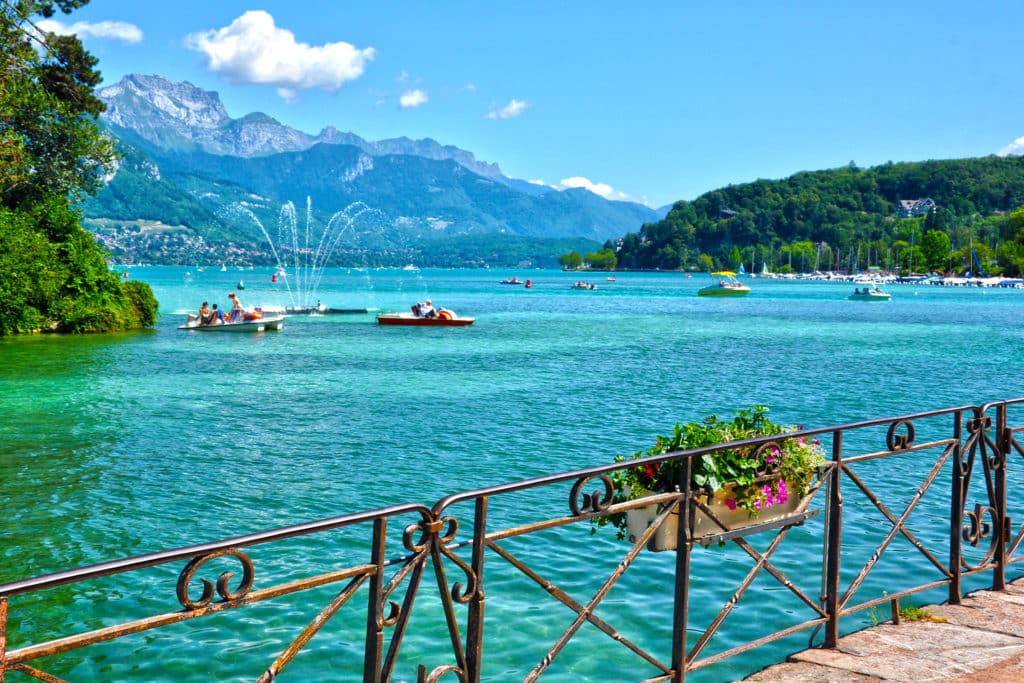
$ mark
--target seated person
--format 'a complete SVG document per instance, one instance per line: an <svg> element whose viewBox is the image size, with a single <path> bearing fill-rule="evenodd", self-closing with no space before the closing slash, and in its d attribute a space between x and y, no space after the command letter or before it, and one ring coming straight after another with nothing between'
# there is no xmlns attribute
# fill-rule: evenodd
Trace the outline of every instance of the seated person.
<svg viewBox="0 0 1024 683"><path fill-rule="evenodd" d="M187 323L190 323L196 321L200 324L208 324L203 321L209 316L210 311L208 302L204 301L198 311L198 314L188 314Z"/></svg>
<svg viewBox="0 0 1024 683"><path fill-rule="evenodd" d="M427 318L433 318L437 316L437 313L432 304L431 300L428 299L424 304L420 306L420 316Z"/></svg>
<svg viewBox="0 0 1024 683"><path fill-rule="evenodd" d="M218 309L218 305L213 303L210 317L210 321L203 324L224 324L225 322L223 311Z"/></svg>

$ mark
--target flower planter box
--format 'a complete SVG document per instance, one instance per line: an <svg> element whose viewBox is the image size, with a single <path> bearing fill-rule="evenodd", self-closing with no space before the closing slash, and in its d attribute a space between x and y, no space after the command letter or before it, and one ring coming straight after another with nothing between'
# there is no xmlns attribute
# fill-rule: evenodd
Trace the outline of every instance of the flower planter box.
<svg viewBox="0 0 1024 683"><path fill-rule="evenodd" d="M705 545L725 540L722 535L727 534L726 538L748 535L734 532L750 529L751 533L787 525L785 523L771 524L792 515L792 523L800 523L817 512L794 515L803 499L791 495L784 504L777 504L762 510L758 516L752 518L747 511L741 508L730 509L724 501L732 496L731 486L716 491L711 502L704 502L725 528L725 531L702 510L696 510L693 534L693 542ZM679 504L669 516L648 543L648 549L654 551L675 550L679 524ZM657 505L627 511L627 537L634 544L658 516Z"/></svg>

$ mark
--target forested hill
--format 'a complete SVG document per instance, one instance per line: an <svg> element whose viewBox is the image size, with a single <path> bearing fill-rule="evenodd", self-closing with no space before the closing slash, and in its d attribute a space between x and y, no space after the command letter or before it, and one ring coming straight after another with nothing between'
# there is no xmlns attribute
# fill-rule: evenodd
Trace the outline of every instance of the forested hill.
<svg viewBox="0 0 1024 683"><path fill-rule="evenodd" d="M737 268L741 261L749 268L753 258L758 265L772 253L775 270L817 262L821 268L874 265L895 268L897 259L922 266L925 262L907 246L919 247L927 230L937 230L947 235L951 245L943 259L953 265L949 252L974 246L986 259L997 257L1004 273L1017 275L1024 264L1020 218L1024 212L1008 215L1024 206L1024 157L994 157L888 164L863 170L852 164L832 170L799 173L782 180L761 180L711 191L691 202L678 201L664 219L625 236L618 254L619 268L676 270L681 269ZM897 218L900 200L932 199L937 210L915 219ZM939 270L943 263L933 262L927 265Z"/></svg>

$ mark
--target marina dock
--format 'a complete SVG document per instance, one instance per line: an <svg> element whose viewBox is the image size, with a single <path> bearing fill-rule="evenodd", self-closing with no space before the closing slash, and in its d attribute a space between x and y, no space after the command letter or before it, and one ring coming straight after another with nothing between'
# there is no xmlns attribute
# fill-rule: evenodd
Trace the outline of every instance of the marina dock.
<svg viewBox="0 0 1024 683"><path fill-rule="evenodd" d="M771 666L743 680L753 683L790 683L794 682L869 683L880 681L955 681L963 683L1009 683L1024 680L1024 577L1008 583L1006 592L982 590L964 596L961 605L940 604L921 607L926 618L911 621L903 617L898 624L888 621L839 638L836 649L808 649L790 656L786 662Z"/></svg>

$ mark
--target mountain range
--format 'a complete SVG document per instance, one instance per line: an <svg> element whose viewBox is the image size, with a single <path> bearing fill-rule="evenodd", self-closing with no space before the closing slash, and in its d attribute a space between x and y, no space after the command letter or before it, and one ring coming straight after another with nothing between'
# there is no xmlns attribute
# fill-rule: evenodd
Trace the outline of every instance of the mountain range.
<svg viewBox="0 0 1024 683"><path fill-rule="evenodd" d="M308 206L312 233L322 233L334 215L354 205L368 209L359 213L364 223L349 230L338 257L386 264L412 262L422 265L553 265L558 255L572 249L592 250L664 215L637 203L610 201L581 188L561 191L504 176L497 164L477 160L472 152L431 140L392 139L372 142L330 126L311 136L259 112L231 119L217 93L158 76L130 75L96 93L106 106L100 122L116 140L122 159L98 195L84 205L86 224L118 259L184 263L225 260L260 262L274 233L289 232L281 225L282 207L290 203Z"/></svg>

